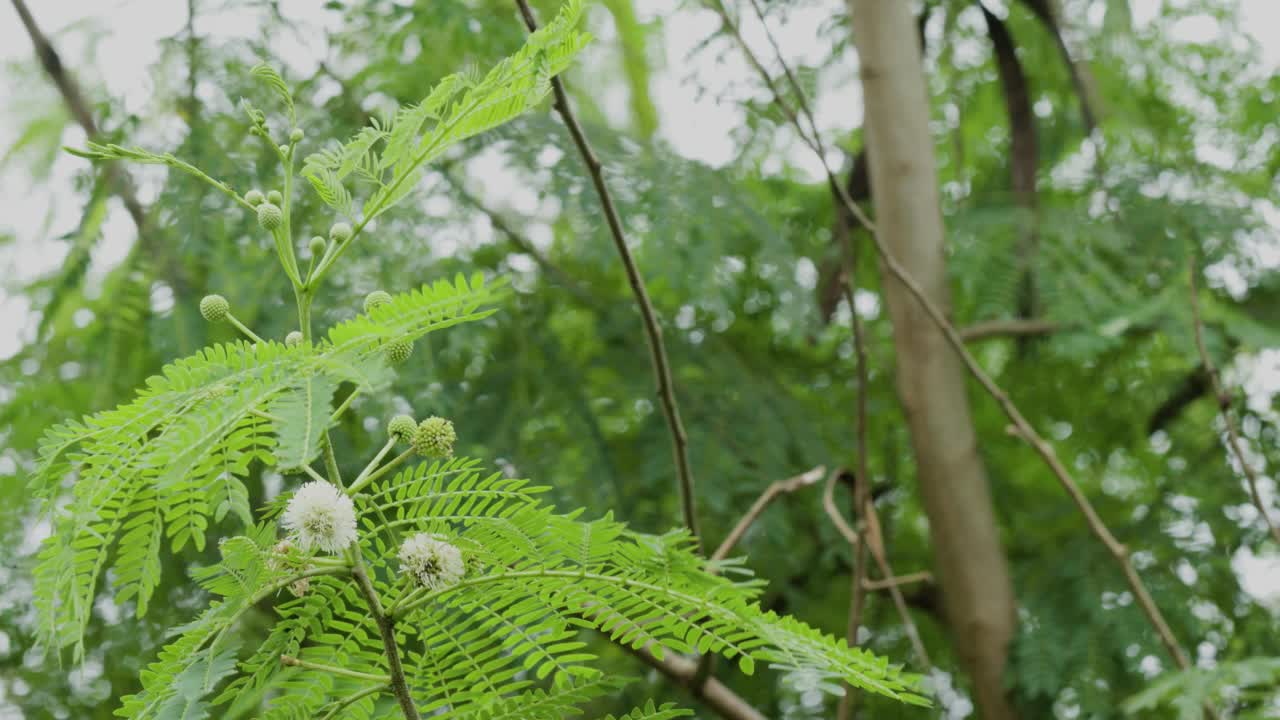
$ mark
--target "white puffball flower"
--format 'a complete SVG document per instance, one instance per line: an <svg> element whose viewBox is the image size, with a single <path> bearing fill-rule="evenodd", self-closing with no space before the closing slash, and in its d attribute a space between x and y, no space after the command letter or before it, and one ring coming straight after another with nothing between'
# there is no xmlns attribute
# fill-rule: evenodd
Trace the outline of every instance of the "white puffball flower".
<svg viewBox="0 0 1280 720"><path fill-rule="evenodd" d="M330 553L336 553L345 549L357 539L357 529L353 501L336 487L327 482L316 480L303 484L289 501L281 520L282 526L290 532L290 537L304 553L317 549Z"/></svg>
<svg viewBox="0 0 1280 720"><path fill-rule="evenodd" d="M401 572L411 575L417 583L431 590L436 590L454 585L465 575L465 566L461 552L457 547L435 536L425 533L418 533L404 541L399 551L399 558L401 562Z"/></svg>

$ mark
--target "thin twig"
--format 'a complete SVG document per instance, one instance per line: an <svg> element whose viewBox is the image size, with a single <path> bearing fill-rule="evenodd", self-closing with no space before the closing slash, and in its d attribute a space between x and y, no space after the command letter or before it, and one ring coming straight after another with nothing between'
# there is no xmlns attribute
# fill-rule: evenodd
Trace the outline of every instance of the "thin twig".
<svg viewBox="0 0 1280 720"><path fill-rule="evenodd" d="M1063 329L1062 325L1056 321L1037 319L1013 319L980 322L965 327L959 328L958 332L965 342L975 342L1004 337L1033 336L1053 334Z"/></svg>
<svg viewBox="0 0 1280 720"><path fill-rule="evenodd" d="M865 589L871 591L883 590L908 584L917 583L930 583L934 580L931 573L927 571L920 571L894 577L888 577L877 580L868 579L864 584Z"/></svg>
<svg viewBox="0 0 1280 720"><path fill-rule="evenodd" d="M867 535L865 542L861 535L850 526L836 506L834 500L834 488L836 480L846 471L838 468L829 475L823 494L823 506L827 515L855 552L861 545L865 544L885 577L895 577L884 550L879 522L872 503L868 501L865 516ZM889 585L889 589L906 634L923 669L932 669L932 663L920 637L907 605L897 585ZM862 478L858 482L866 482Z"/></svg>
<svg viewBox="0 0 1280 720"><path fill-rule="evenodd" d="M627 278L642 318L652 362L658 393L671 437L685 526L693 537L699 554L703 552L697 517L693 475L688 456L688 441L675 396L668 357L655 311L636 263L627 244L622 222L603 175L603 169L572 109L560 77L551 77L555 101L555 108L566 125L590 175L613 241L625 269ZM515 0L525 24L530 32L537 30L537 23L527 0Z"/></svg>
<svg viewBox="0 0 1280 720"><path fill-rule="evenodd" d="M861 317L856 308L857 272L856 252L849 232L844 235L844 251L847 268L844 291L849 312L857 383L854 431L857 474L854 492L854 512L868 533L867 543L855 550L855 565L852 571L850 604L846 636L849 643L855 646L865 604L866 584L868 577L867 549L872 552L886 577L893 575L882 549L882 539L871 531L879 529L878 521L872 526L875 510L870 494L871 477L869 469L867 433L867 397L870 385L866 345ZM856 696L853 686L845 682L845 690L837 709L837 720L847 720L851 715ZM895 591L894 601L912 638L918 637L899 592ZM917 652L928 667L928 657L921 643Z"/></svg>
<svg viewBox="0 0 1280 720"><path fill-rule="evenodd" d="M891 253L875 225L850 197L844 187L839 183L826 160L817 147L811 146L823 165L829 183L846 209L867 228L885 267L908 291L937 327L960 358L968 371L997 403L1066 491L1094 534L1121 567L1127 583L1167 652L1179 669L1189 669L1190 663L1163 614L1154 601L1132 562L1127 548L1117 540L1100 517L1071 474L1057 457L1051 445L1042 438L1003 389L984 371L976 359L967 349L959 332L913 277ZM802 127L796 114L777 91L773 82L734 26L733 34L745 54L770 87L775 102L794 126ZM711 0L725 24L732 26L732 21L724 10L722 0Z"/></svg>
<svg viewBox="0 0 1280 720"><path fill-rule="evenodd" d="M818 466L806 472L793 477L771 483L752 505L709 558L713 562L723 560L730 553L750 527L772 501L780 495L791 493L820 482L826 472L825 466Z"/></svg>
<svg viewBox="0 0 1280 720"><path fill-rule="evenodd" d="M360 672L341 667L316 663L285 654L280 656L281 665L298 667L350 678L388 684L391 680L389 676Z"/></svg>
<svg viewBox="0 0 1280 720"><path fill-rule="evenodd" d="M1202 363L1210 380L1215 399L1225 426L1229 445L1245 475L1251 499L1275 541L1280 544L1280 530L1272 520L1259 490L1258 473L1246 456L1237 426L1232 412L1230 395L1223 388L1218 370L1211 357L1204 339L1204 329L1198 295L1197 268L1195 253L1189 253L1188 267L1189 295L1194 327L1195 342Z"/></svg>

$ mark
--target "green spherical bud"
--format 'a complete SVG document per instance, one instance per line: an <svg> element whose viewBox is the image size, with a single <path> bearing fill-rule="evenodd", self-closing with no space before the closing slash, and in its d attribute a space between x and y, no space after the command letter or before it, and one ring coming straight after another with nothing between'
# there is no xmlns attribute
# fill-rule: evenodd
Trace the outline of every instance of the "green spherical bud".
<svg viewBox="0 0 1280 720"><path fill-rule="evenodd" d="M336 223L331 228L329 234L330 239L336 242L344 242L348 240L352 237L353 231L350 225L346 223Z"/></svg>
<svg viewBox="0 0 1280 720"><path fill-rule="evenodd" d="M407 361L412 354L413 350L413 345L412 341L405 340L392 342L386 345L386 354L390 363L394 365L400 365Z"/></svg>
<svg viewBox="0 0 1280 720"><path fill-rule="evenodd" d="M279 150L282 155L288 156L292 148L288 145L280 145Z"/></svg>
<svg viewBox="0 0 1280 720"><path fill-rule="evenodd" d="M453 424L447 419L433 416L421 422L416 429L411 440L412 449L419 454L427 457L438 458L447 458L452 456L454 444L457 438Z"/></svg>
<svg viewBox="0 0 1280 720"><path fill-rule="evenodd" d="M305 136L304 131L300 128L294 128L291 132L289 137L291 142L296 144L302 141Z"/></svg>
<svg viewBox="0 0 1280 720"><path fill-rule="evenodd" d="M258 206L257 211L257 215L260 226L269 231L273 231L281 226L283 222L283 214L281 210L277 205L267 202Z"/></svg>
<svg viewBox="0 0 1280 720"><path fill-rule="evenodd" d="M310 252L313 258L321 258L325 253L327 243L323 237L315 236L310 240L309 247Z"/></svg>
<svg viewBox="0 0 1280 720"><path fill-rule="evenodd" d="M387 428L388 434L398 442L410 442L412 439L417 429L417 423L411 416L402 414L394 417L389 421Z"/></svg>
<svg viewBox="0 0 1280 720"><path fill-rule="evenodd" d="M228 301L222 295L212 294L203 298L199 305L200 313L205 320L209 322L219 322L223 320L228 316L230 308Z"/></svg>
<svg viewBox="0 0 1280 720"><path fill-rule="evenodd" d="M285 346L291 348L302 345L304 338L302 332L298 331L293 331L288 333L285 339Z"/></svg>
<svg viewBox="0 0 1280 720"><path fill-rule="evenodd" d="M247 203L255 207L257 207L265 201L265 197L261 191L254 189L246 193L244 197Z"/></svg>
<svg viewBox="0 0 1280 720"><path fill-rule="evenodd" d="M390 294L381 290L377 290L368 294L364 300L363 307L366 314L377 308L392 303L392 298Z"/></svg>
<svg viewBox="0 0 1280 720"><path fill-rule="evenodd" d="M276 190L272 190L267 193L266 197L267 201L278 206L282 205L283 201L282 194Z"/></svg>

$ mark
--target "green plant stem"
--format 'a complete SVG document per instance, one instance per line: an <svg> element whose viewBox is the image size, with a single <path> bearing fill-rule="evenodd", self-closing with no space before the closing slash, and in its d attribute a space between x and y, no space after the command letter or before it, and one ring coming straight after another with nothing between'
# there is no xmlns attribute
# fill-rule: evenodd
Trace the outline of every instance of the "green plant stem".
<svg viewBox="0 0 1280 720"><path fill-rule="evenodd" d="M313 294L309 289L301 287L295 287L295 296L298 313L300 331L302 332L304 344L309 346L312 340L311 323L311 309Z"/></svg>
<svg viewBox="0 0 1280 720"><path fill-rule="evenodd" d="M369 603L371 612L379 630L382 639L390 673L390 686L398 701L406 720L422 720L413 701L402 666L398 644L395 637L395 619L384 612L379 598L365 569L357 549L355 553L357 563L352 572L358 587Z"/></svg>
<svg viewBox="0 0 1280 720"><path fill-rule="evenodd" d="M264 343L265 341L246 326L232 314L228 312L226 318L229 323L252 341L259 343Z"/></svg>
<svg viewBox="0 0 1280 720"><path fill-rule="evenodd" d="M466 588L497 582L527 578L561 578L599 581L644 590L658 595L678 599L696 606L706 605L705 599L665 587L627 577L619 577L584 571L540 569L537 570L504 572L460 581L453 585L429 592L410 603L402 603L396 614L397 619L403 617L418 608L442 596Z"/></svg>
<svg viewBox="0 0 1280 720"><path fill-rule="evenodd" d="M387 684L391 683L391 677L384 675L378 675L350 670L345 668L307 661L290 655L281 655L280 660L283 665L313 670L350 678Z"/></svg>
<svg viewBox="0 0 1280 720"><path fill-rule="evenodd" d="M321 720L333 720L337 718L339 713L343 710L368 696L380 693L389 689L389 685L377 685L365 689L353 694L342 700L331 710L322 717Z"/></svg>
<svg viewBox="0 0 1280 720"><path fill-rule="evenodd" d="M340 470L337 463L332 441L328 430L326 430L323 437L323 456L330 482L339 487L343 487L343 482Z"/></svg>
<svg viewBox="0 0 1280 720"><path fill-rule="evenodd" d="M336 423L337 421L345 412L350 406L353 401L360 393L360 388L358 387L351 392L331 415L329 419L330 424Z"/></svg>
<svg viewBox="0 0 1280 720"><path fill-rule="evenodd" d="M414 454L413 449L408 449L375 471L373 469L385 454L391 450L395 443L393 438L384 447L369 465L365 469L348 490L348 494L354 494L382 476Z"/></svg>
<svg viewBox="0 0 1280 720"><path fill-rule="evenodd" d="M310 475L313 479L318 481L325 482L331 482L322 476L309 465L303 465L302 468L306 474Z"/></svg>

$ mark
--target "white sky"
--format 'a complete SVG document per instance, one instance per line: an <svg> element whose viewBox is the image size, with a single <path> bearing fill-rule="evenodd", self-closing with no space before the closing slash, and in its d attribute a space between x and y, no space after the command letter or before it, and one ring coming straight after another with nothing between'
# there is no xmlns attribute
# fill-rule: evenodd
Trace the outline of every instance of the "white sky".
<svg viewBox="0 0 1280 720"><path fill-rule="evenodd" d="M66 64L92 82L103 82L110 96L123 100L130 111L146 110L153 91L150 69L159 57L158 40L180 33L186 21L186 3L170 0L37 0L29 3L39 24L57 45ZM756 85L745 62L736 51L717 58L705 52L688 62L693 49L713 32L718 23L710 12L677 9L678 0L636 0L641 20L664 17L665 67L654 76L653 91L664 138L681 154L714 164L725 162L735 152L731 131L742 123L742 111L736 101L700 95L698 85L736 88L739 93ZM0 170L0 232L13 232L17 242L0 250L0 358L11 356L31 335L35 320L24 297L7 293L5 278L27 278L57 268L63 251L50 251L50 240L74 227L81 208L70 183L82 160L63 156L48 181L33 183L20 168ZM858 125L860 102L852 61L847 74L826 76L816 111L822 129L832 134ZM1264 75L1280 67L1280 0L1240 0L1246 28L1255 34L1265 53ZM821 44L813 41L830 8L791 11L785 27L772 26L790 60L815 60ZM14 142L34 99L50 96L47 87L19 87L0 74L0 152ZM134 227L117 202L110 214L93 266L102 270L122 258L134 239ZM223 39L255 33L254 11L238 10L201 13L197 33ZM9 3L0 4L0 65L31 59L31 44ZM1254 593L1280 599L1280 559L1239 557L1243 574ZM294 37L281 38L280 55L299 67L312 67L325 50L317 37L311 46ZM280 0L285 17L318 16L324 0ZM1188 40L1211 40L1215 32L1213 24L1189 19L1176 28ZM1263 373L1261 391L1272 393L1280 389L1280 348L1263 363L1276 369ZM796 141L788 159L792 165L819 175L817 162ZM86 26L101 30L92 73L81 67L86 58ZM1129 0L1139 24L1154 15L1163 0ZM615 94L605 98L605 109L621 117L626 99L618 83ZM744 22L747 39L768 58L758 25ZM611 28L596 22L597 48L610 48ZM84 137L74 126L64 135L64 144L82 144ZM479 190L509 197L513 192L488 181ZM144 198L157 190L154 184L142 183Z"/></svg>

